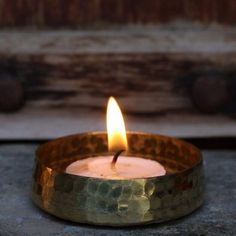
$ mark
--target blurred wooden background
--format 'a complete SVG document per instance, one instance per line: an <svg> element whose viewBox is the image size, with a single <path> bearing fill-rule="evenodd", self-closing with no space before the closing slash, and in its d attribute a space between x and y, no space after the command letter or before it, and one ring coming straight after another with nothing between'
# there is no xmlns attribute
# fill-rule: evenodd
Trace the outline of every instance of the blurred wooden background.
<svg viewBox="0 0 236 236"><path fill-rule="evenodd" d="M0 0L0 26L5 27L19 27L26 26L40 28L46 28L50 27L57 28L67 27L72 28L80 28L83 26L93 26L119 24L135 23L142 23L146 24L151 23L157 24L169 22L176 20L195 21L206 23L217 22L227 24L235 24L236 20L236 16L235 12L236 8L234 0L178 0L174 1L168 0L97 0L74 0L70 1L58 0L39 0L35 1L27 0Z"/></svg>
<svg viewBox="0 0 236 236"><path fill-rule="evenodd" d="M0 139L44 139L82 131L105 129L105 108L107 99L111 94L117 98L126 114L129 129L160 133L182 137L236 137L236 122L235 118L236 108L236 2L232 0L169 1L159 0L75 0L71 1L41 0L36 1L22 0L0 0L0 123Z"/></svg>

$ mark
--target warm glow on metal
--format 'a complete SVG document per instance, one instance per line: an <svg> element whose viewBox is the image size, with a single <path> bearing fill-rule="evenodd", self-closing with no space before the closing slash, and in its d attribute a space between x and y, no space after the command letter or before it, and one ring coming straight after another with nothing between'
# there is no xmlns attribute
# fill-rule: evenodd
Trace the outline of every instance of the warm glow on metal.
<svg viewBox="0 0 236 236"><path fill-rule="evenodd" d="M120 108L114 97L110 97L108 102L107 109L107 127L108 139L108 143L109 151L116 152L122 150L127 150L128 147L126 133L124 121Z"/></svg>

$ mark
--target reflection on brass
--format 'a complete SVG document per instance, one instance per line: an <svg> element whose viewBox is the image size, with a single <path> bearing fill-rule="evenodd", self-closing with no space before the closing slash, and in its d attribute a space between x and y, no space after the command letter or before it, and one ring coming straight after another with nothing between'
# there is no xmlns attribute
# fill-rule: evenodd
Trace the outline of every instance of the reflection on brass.
<svg viewBox="0 0 236 236"><path fill-rule="evenodd" d="M122 180L111 180L78 176L64 173L65 168L71 163L77 160L90 156L109 155L107 145L107 138L106 133L95 133L86 133L64 137L42 145L37 151L36 163L33 177L32 198L35 204L52 215L75 222L114 226L126 226L140 224L146 224L165 221L177 218L188 214L200 206L203 201L203 174L202 157L200 151L193 146L187 143L173 138L151 134L130 132L128 135L129 151L126 155L143 157L149 159L156 160L166 167L167 175L158 177Z"/></svg>

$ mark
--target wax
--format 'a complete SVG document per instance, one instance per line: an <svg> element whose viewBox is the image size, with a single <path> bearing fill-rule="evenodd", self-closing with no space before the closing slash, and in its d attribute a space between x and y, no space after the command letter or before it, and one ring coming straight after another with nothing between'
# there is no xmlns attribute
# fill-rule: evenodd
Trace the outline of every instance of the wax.
<svg viewBox="0 0 236 236"><path fill-rule="evenodd" d="M146 159L137 157L119 156L118 160L115 165L113 169L111 164L113 157L111 156L98 156L96 157L91 157L81 160L76 161L72 163L67 167L65 172L71 174L77 175L97 178L112 179L122 179L143 178L150 177L161 176L166 174L166 170L161 164L156 161Z"/></svg>

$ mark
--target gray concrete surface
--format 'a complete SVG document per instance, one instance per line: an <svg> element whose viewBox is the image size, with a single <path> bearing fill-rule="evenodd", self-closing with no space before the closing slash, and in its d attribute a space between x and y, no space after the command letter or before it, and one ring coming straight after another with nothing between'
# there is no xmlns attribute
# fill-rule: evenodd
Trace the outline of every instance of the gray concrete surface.
<svg viewBox="0 0 236 236"><path fill-rule="evenodd" d="M82 225L60 220L45 213L33 205L30 199L30 193L32 169L36 145L30 144L0 144L0 171L1 175L0 180L0 236L18 235L23 236L53 235L86 236L120 236L125 235L129 236L176 235L180 235L203 236L208 235L212 236L221 235L236 235L236 179L235 175L236 167L236 151L204 151L206 183L206 189L205 204L198 210L189 216L173 221L161 224L155 224L143 227L121 228L117 228L95 227L87 225Z"/></svg>

